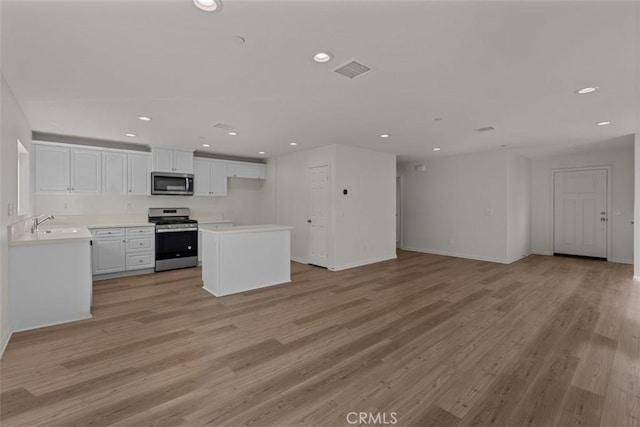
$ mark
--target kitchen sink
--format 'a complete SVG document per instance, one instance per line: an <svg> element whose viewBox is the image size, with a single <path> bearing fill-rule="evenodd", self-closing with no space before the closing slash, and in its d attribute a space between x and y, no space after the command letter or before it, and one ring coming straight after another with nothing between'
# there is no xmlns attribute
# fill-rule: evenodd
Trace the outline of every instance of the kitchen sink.
<svg viewBox="0 0 640 427"><path fill-rule="evenodd" d="M64 234L73 233L77 233L80 231L76 228L58 228L54 229L39 230L37 234L46 234L44 235L51 234Z"/></svg>

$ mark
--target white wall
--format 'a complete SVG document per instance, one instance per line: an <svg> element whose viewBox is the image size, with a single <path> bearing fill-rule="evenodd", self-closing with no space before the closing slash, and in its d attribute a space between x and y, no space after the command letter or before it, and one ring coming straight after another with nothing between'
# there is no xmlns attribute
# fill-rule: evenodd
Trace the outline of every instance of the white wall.
<svg viewBox="0 0 640 427"><path fill-rule="evenodd" d="M272 160L275 164L276 186L274 192L276 211L276 223L283 225L293 226L291 241L292 245L291 254L293 260L304 263L308 262L308 228L306 220L308 219L307 168L311 167L328 165L330 169L330 182L335 183L336 146L333 145L302 151L278 157ZM330 199L330 217L335 211L335 202L332 185ZM330 221L329 242L333 242L335 234L335 224ZM334 253L329 252L329 265L335 265Z"/></svg>
<svg viewBox="0 0 640 427"><path fill-rule="evenodd" d="M18 195L17 182L17 163L18 159L17 140L20 139L27 150L31 151L31 130L22 111L3 76L0 74L1 85L0 94L0 353L3 351L10 335L10 323L8 259L8 226L23 218L15 215L9 216L8 204L17 204Z"/></svg>
<svg viewBox="0 0 640 427"><path fill-rule="evenodd" d="M633 253L634 257L634 280L640 280L640 200L640 134L636 133L634 136L634 185L634 245L634 249Z"/></svg>
<svg viewBox="0 0 640 427"><path fill-rule="evenodd" d="M510 263L527 256L531 253L531 220L530 216L531 190L531 160L518 154L511 152L507 152L507 218L508 222L507 227L507 258Z"/></svg>
<svg viewBox="0 0 640 427"><path fill-rule="evenodd" d="M505 263L508 262L507 239L507 151L494 151L490 152L444 157L430 158L423 161L402 163L399 168L403 181L403 248L410 250ZM426 166L426 172L415 171L415 164L422 164Z"/></svg>
<svg viewBox="0 0 640 427"><path fill-rule="evenodd" d="M396 155L351 147L338 145L336 149L335 189L336 207L334 251L334 269L341 269L394 258L396 257L395 219L396 199ZM349 194L343 195L343 189L347 189Z"/></svg>
<svg viewBox="0 0 640 427"><path fill-rule="evenodd" d="M553 254L553 186L552 171L556 169L589 167L596 166L609 166L613 169L611 178L612 185L611 203L612 210L609 214L609 218L611 233L611 252L609 256L609 261L625 263L633 263L633 227L631 223L633 219L634 189L634 155L632 138L630 138L628 148L618 148L605 151L583 152L577 152L566 155L538 158L532 159L532 252L539 254Z"/></svg>
<svg viewBox="0 0 640 427"><path fill-rule="evenodd" d="M228 182L228 195L224 197L174 196L81 195L57 195L35 194L33 198L35 214L71 215L98 215L119 214L146 215L149 207L189 207L193 216L220 215L238 225L254 224L268 222L273 222L271 217L263 212L262 206L263 196L263 187L266 181L261 180L230 178Z"/></svg>
<svg viewBox="0 0 640 427"><path fill-rule="evenodd" d="M278 224L293 226L292 239L292 260L308 263L308 185L307 172L310 167L328 165L330 169L330 192L328 254L329 269L338 270L388 259L395 258L395 156L364 149L336 145L332 145L281 156L274 160L276 183L274 193L276 220ZM349 194L343 195L343 189L347 189ZM270 211L267 203L265 210Z"/></svg>

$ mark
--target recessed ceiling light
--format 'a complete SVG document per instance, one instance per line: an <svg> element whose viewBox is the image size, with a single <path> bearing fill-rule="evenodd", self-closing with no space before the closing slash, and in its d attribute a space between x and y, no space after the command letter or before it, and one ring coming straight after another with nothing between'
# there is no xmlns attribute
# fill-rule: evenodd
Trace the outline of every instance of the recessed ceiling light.
<svg viewBox="0 0 640 427"><path fill-rule="evenodd" d="M390 137L390 134L381 134L380 137L382 138L386 138Z"/></svg>
<svg viewBox="0 0 640 427"><path fill-rule="evenodd" d="M611 122L609 121L600 121L602 122L597 122L596 125L599 126L603 126L611 124Z"/></svg>
<svg viewBox="0 0 640 427"><path fill-rule="evenodd" d="M585 87L576 91L577 94L586 94L591 93L599 89L599 87Z"/></svg>
<svg viewBox="0 0 640 427"><path fill-rule="evenodd" d="M258 154L265 155L263 154L267 154L263 151L260 151Z"/></svg>
<svg viewBox="0 0 640 427"><path fill-rule="evenodd" d="M210 146L210 144L202 144L202 147L209 148Z"/></svg>
<svg viewBox="0 0 640 427"><path fill-rule="evenodd" d="M299 145L295 142L290 142L289 145L292 146L296 146Z"/></svg>
<svg viewBox="0 0 640 427"><path fill-rule="evenodd" d="M218 11L222 8L222 4L221 0L193 0L195 6L204 11L211 12Z"/></svg>
<svg viewBox="0 0 640 427"><path fill-rule="evenodd" d="M126 133L125 136L130 137L136 137L136 134L130 133Z"/></svg>
<svg viewBox="0 0 640 427"><path fill-rule="evenodd" d="M238 134L239 133L235 132L231 131L233 132L228 132L228 135L233 136L237 136Z"/></svg>
<svg viewBox="0 0 640 427"><path fill-rule="evenodd" d="M439 151L442 149L438 147L435 148L433 148L433 151Z"/></svg>
<svg viewBox="0 0 640 427"><path fill-rule="evenodd" d="M139 116L138 119L142 121L151 121L152 119L150 117L146 116Z"/></svg>
<svg viewBox="0 0 640 427"><path fill-rule="evenodd" d="M315 54L313 58L315 62L321 63L325 63L330 61L333 57L331 53L329 52L319 52Z"/></svg>

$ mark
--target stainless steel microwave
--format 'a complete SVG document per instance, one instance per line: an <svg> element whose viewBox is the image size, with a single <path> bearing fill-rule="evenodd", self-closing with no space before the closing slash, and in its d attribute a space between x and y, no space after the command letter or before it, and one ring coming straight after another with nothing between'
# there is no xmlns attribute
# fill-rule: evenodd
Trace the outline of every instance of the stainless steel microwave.
<svg viewBox="0 0 640 427"><path fill-rule="evenodd" d="M177 195L192 196L194 193L194 178L193 174L172 173L160 172L151 172L151 195Z"/></svg>

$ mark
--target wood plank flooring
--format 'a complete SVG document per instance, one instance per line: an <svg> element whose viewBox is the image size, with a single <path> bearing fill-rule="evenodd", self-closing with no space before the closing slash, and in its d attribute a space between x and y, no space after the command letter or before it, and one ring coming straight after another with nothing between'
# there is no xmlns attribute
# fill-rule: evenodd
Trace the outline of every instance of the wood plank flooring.
<svg viewBox="0 0 640 427"><path fill-rule="evenodd" d="M508 266L477 261L400 251L399 259L336 273L293 263L293 283L216 299L201 289L200 269L189 269L95 283L93 319L14 335L0 364L1 426L116 425L120 426L285 425L349 426L347 415L354 411L395 417L399 426L531 425L640 426L640 283L632 282L632 266L580 259L532 256Z"/></svg>

